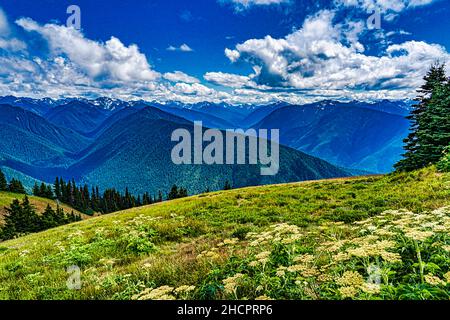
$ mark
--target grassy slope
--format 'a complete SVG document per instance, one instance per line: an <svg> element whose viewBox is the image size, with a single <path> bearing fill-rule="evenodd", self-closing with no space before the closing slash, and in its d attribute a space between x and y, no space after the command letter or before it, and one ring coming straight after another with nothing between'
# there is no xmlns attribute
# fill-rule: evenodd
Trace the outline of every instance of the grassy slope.
<svg viewBox="0 0 450 320"><path fill-rule="evenodd" d="M22 200L25 196L22 194L18 194L6 192L0 192L0 224L2 223L3 217L6 213L5 207L7 207L11 204L14 199ZM55 201L43 198L33 196L29 196L30 201L35 207L38 213L43 212L49 203L52 207L52 208L56 209L57 205ZM77 210L75 210L67 205L61 204L61 208L62 207L66 213L74 212L75 213L80 214ZM88 216L81 214L82 216L83 218L87 218Z"/></svg>
<svg viewBox="0 0 450 320"><path fill-rule="evenodd" d="M298 226L303 231L319 232L311 240L300 247L300 252L309 252L323 236L321 227L331 221L349 223L375 216L388 209L406 209L417 212L433 210L450 204L450 174L439 174L433 169L427 169L416 173L408 174L341 179L258 187L206 194L117 213L69 225L0 244L0 298L7 299L126 299L148 287L190 285L195 285L201 289L195 293L194 298L225 298L218 288L224 278L242 270L243 260L229 259L231 255L248 254L245 240L233 254L220 252L216 262L203 263L196 258L200 252L210 249L225 238L236 237L243 239L248 231L260 232L277 223L284 222ZM83 286L79 291L68 290L66 286L68 275L65 268L72 265L81 266ZM312 297L279 291L270 295L280 298L308 298ZM246 293L246 297L252 297L252 293Z"/></svg>

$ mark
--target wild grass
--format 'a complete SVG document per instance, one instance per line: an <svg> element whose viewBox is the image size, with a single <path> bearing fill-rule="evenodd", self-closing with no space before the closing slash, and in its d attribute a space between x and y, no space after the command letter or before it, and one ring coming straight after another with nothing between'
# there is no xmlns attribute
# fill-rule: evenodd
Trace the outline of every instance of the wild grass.
<svg viewBox="0 0 450 320"><path fill-rule="evenodd" d="M433 167L412 173L308 182L249 188L211 193L130 210L88 220L5 242L0 244L0 299L238 299L347 299L448 299L450 262L449 221L450 213L443 208L450 205L450 173L438 173ZM67 287L67 268L74 265L81 268L81 290L72 290ZM419 241L413 232L427 232ZM398 220L405 224L399 227Z"/></svg>

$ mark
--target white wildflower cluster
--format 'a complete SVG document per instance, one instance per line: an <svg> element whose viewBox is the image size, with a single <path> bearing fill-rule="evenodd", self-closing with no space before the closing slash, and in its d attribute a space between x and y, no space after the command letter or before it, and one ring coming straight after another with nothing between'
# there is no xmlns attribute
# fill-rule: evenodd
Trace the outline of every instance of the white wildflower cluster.
<svg viewBox="0 0 450 320"><path fill-rule="evenodd" d="M261 233L252 232L247 234L247 237L251 242L248 244L253 247L262 246L279 242L285 244L290 244L294 243L302 238L299 226L291 225L286 223L282 223L271 226L269 230Z"/></svg>
<svg viewBox="0 0 450 320"><path fill-rule="evenodd" d="M236 292L239 285L241 285L245 277L245 275L240 273L238 273L233 276L227 278L222 281L224 285L224 289L225 293L230 294L234 294L235 296L237 295Z"/></svg>
<svg viewBox="0 0 450 320"><path fill-rule="evenodd" d="M138 294L132 296L132 300L174 300L182 298L186 298L189 294L195 290L195 286L183 285L177 288L165 285L157 288L147 288Z"/></svg>

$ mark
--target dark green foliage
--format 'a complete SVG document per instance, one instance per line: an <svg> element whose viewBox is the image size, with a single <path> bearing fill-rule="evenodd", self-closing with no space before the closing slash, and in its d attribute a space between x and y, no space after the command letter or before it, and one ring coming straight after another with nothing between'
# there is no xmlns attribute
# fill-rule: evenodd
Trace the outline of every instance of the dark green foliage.
<svg viewBox="0 0 450 320"><path fill-rule="evenodd" d="M62 225L73 222L80 221L81 217L74 214L73 212L67 216L58 205L56 212L48 205L43 214L39 216L36 212L35 208L31 205L27 196L26 195L21 204L16 198L11 204L10 207L6 208L7 214L5 217L5 223L0 232L0 239L5 240L14 238L23 235L44 230Z"/></svg>
<svg viewBox="0 0 450 320"><path fill-rule="evenodd" d="M232 188L228 180L227 179L224 186L224 190L231 190Z"/></svg>
<svg viewBox="0 0 450 320"><path fill-rule="evenodd" d="M168 195L167 199L170 200L186 197L188 196L188 194L187 189L180 187L182 188L179 188L175 185L173 185Z"/></svg>
<svg viewBox="0 0 450 320"><path fill-rule="evenodd" d="M97 211L104 214L119 211L163 201L163 197L160 191L157 197L153 197L147 192L142 195L135 196L131 194L127 187L124 194L113 188L107 189L101 195L98 186L89 190L88 185L78 186L73 179L67 182L62 178L56 178L53 188L44 184L39 188L36 184L33 190L34 195L53 199L55 198L60 201L71 206L77 210L86 214L92 214ZM169 194L168 200L184 197L188 195L187 189L177 187L175 191Z"/></svg>
<svg viewBox="0 0 450 320"><path fill-rule="evenodd" d="M437 165L437 169L442 172L450 172L450 146L445 149L443 158L439 161Z"/></svg>
<svg viewBox="0 0 450 320"><path fill-rule="evenodd" d="M10 182L8 188L9 191L13 193L26 194L26 192L21 182L21 181L18 180L13 178Z"/></svg>
<svg viewBox="0 0 450 320"><path fill-rule="evenodd" d="M395 165L397 171L410 171L423 168L429 165L438 163L441 158L445 148L450 144L450 82L445 73L445 65L436 64L432 66L428 74L424 77L425 83L418 92L419 94L416 100L418 102L411 114L408 118L411 122L410 135L404 140L406 153L404 154L404 158Z"/></svg>
<svg viewBox="0 0 450 320"><path fill-rule="evenodd" d="M51 199L54 199L55 197L51 186L44 183L40 183L42 184L39 186L38 185L36 182L33 188L33 195L40 197Z"/></svg>
<svg viewBox="0 0 450 320"><path fill-rule="evenodd" d="M33 232L37 232L39 229L39 218L36 213L34 207L30 204L27 196L26 196L21 204L17 199L13 201L10 207L6 208L7 214L5 217L5 224L1 232L1 237L3 240L12 238L29 233Z"/></svg>
<svg viewBox="0 0 450 320"><path fill-rule="evenodd" d="M8 186L6 178L4 174L0 168L0 191L6 191L8 190Z"/></svg>

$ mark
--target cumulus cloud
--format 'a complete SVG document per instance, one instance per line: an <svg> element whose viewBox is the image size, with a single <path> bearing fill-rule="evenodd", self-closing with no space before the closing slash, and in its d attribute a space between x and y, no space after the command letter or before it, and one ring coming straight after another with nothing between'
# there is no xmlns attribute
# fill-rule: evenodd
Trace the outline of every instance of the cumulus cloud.
<svg viewBox="0 0 450 320"><path fill-rule="evenodd" d="M256 85L255 83L252 83L251 79L247 76L232 74L220 72L209 72L204 75L205 80L215 84L233 88L241 88Z"/></svg>
<svg viewBox="0 0 450 320"><path fill-rule="evenodd" d="M27 31L32 32L36 32L46 39L48 43L53 55L65 55L78 67L91 78L96 79L107 79L113 81L131 82L138 81L152 81L158 78L159 74L152 70L144 54L140 53L139 48L135 45L126 46L118 39L113 37L105 43L101 43L86 39L82 33L74 28L70 28L53 24L40 25L31 19L23 18L16 21L17 24Z"/></svg>
<svg viewBox="0 0 450 320"><path fill-rule="evenodd" d="M302 27L283 38L278 39L268 36L262 39L251 39L238 45L233 49L227 49L226 54L230 61L235 62L239 60L246 61L261 68L259 76L254 79L255 82L273 87L288 88L313 91L319 88L329 90L347 90L351 93L361 91L374 92L384 90L403 90L403 93L411 95L420 84L423 76L431 64L438 60L444 62L449 61L450 57L443 46L417 41L410 41L400 44L394 44L387 47L386 51L379 56L364 55L365 48L358 39L361 30L353 25L346 24L333 24L334 12L325 10L313 16L306 19Z"/></svg>
<svg viewBox="0 0 450 320"><path fill-rule="evenodd" d="M163 78L169 81L174 82L182 82L190 84L195 83L199 83L200 81L196 78L188 75L180 71L177 71L173 72L165 73L163 76Z"/></svg>
<svg viewBox="0 0 450 320"><path fill-rule="evenodd" d="M194 51L190 46L186 44L182 44L181 46L177 47L171 45L165 50L170 51L175 51L188 52L192 52Z"/></svg>
<svg viewBox="0 0 450 320"><path fill-rule="evenodd" d="M266 90L271 88L263 85L258 85L253 79L257 78L260 74L261 68L257 66L254 66L254 73L247 76L221 72L209 72L204 75L204 79L209 82L216 85L232 88L238 89L239 88L247 89L251 89Z"/></svg>
<svg viewBox="0 0 450 320"><path fill-rule="evenodd" d="M45 40L48 46L48 52L39 52L38 56L25 52L21 54L15 54L11 45L15 43L10 39L6 46L6 38L0 37L0 49L5 48L5 53L0 54L0 95L14 94L20 96L41 97L46 96L55 98L71 96L107 96L130 100L136 99L159 100L177 100L190 102L211 101L221 101L230 95L220 93L201 84L199 80L180 71L169 72L162 75L152 68L145 55L141 53L137 45L126 46L117 38L113 37L104 43L88 39L79 31L69 27L53 24L42 25L28 18L16 20L16 24L32 35L37 34ZM4 30L10 29L4 14L0 13L0 27ZM193 50L186 45L181 45L178 50L185 51Z"/></svg>
<svg viewBox="0 0 450 320"><path fill-rule="evenodd" d="M387 43L378 55L370 55L362 40L368 31L364 21L346 20L336 24L334 11L325 10L306 18L301 28L279 38L269 36L259 39L250 39L231 48L225 49L225 54L232 63L249 63L253 68L253 73L248 75L235 74L218 71L205 73L201 80L180 71L169 72L161 74L152 67L137 45L125 45L119 38L112 37L106 42L95 41L85 37L83 33L74 29L52 23L43 25L26 18L18 19L15 25L9 25L5 13L0 10L0 95L11 94L30 97L105 96L128 100L140 99L161 101L174 100L192 103L205 101L216 102L265 104L282 100L291 103L306 103L325 99L348 100L402 99L413 96L429 66L437 60L444 62L450 60L447 51L442 46L421 41L409 41L401 43ZM17 36L17 25L30 33L26 39L37 37L46 41L48 49L35 53L28 52L27 44ZM178 47L171 46L167 50L188 52L193 50L186 43ZM425 1L409 1L407 6L424 5ZM383 38L395 35L380 31ZM396 34L406 34L400 29Z"/></svg>

